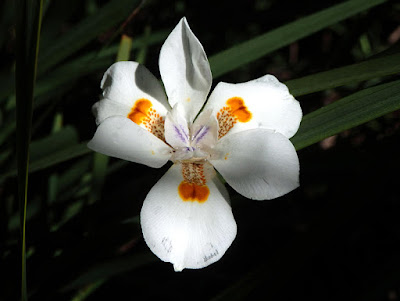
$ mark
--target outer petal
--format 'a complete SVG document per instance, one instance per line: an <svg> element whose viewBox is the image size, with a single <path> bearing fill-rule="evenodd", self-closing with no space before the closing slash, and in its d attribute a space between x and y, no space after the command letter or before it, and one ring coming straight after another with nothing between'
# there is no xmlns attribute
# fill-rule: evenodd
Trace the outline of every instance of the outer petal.
<svg viewBox="0 0 400 301"><path fill-rule="evenodd" d="M290 141L280 133L265 129L256 129L228 135L220 140L215 148L218 157L210 161L232 187L241 194L249 198L258 200L271 199L284 195L299 186L299 161L294 147Z"/></svg>
<svg viewBox="0 0 400 301"><path fill-rule="evenodd" d="M93 138L88 144L88 147L95 151L111 156L157 168L162 166L168 161L171 156L171 148L161 140L127 118L118 116L114 116L106 119L99 125Z"/></svg>
<svg viewBox="0 0 400 301"><path fill-rule="evenodd" d="M204 110L211 109L219 121L220 130L219 135L220 139L227 133L231 134L245 130L259 128L266 128L279 132L288 138L292 137L298 129L302 116L302 112L299 103L289 92L286 86L278 81L273 75L267 75L258 79L244 83L235 84L219 83L211 94Z"/></svg>
<svg viewBox="0 0 400 301"><path fill-rule="evenodd" d="M101 82L101 87L103 90L103 99L98 102L92 107L98 124L108 117L117 115L126 117L131 111L137 101L143 99L149 100L152 104L154 110L161 116L165 116L169 108L164 91L157 79L150 73L146 67L135 62L128 61L114 63L105 73Z"/></svg>
<svg viewBox="0 0 400 301"><path fill-rule="evenodd" d="M177 103L181 103L184 107L186 120L192 122L203 105L210 90L212 79L211 72L207 57L201 44L191 30L185 18L181 20L168 37L161 49L159 63L161 76L167 93L170 105L173 106Z"/></svg>
<svg viewBox="0 0 400 301"><path fill-rule="evenodd" d="M149 192L144 202L141 213L141 222L144 239L151 250L162 260L173 264L175 271L180 271L186 268L197 269L205 267L219 260L231 244L236 235L236 226L230 206L227 200L227 190L215 176L215 172L210 164L204 165L208 173L207 187L211 190L206 202L184 201L178 192L178 187L183 180L181 164L174 164Z"/></svg>

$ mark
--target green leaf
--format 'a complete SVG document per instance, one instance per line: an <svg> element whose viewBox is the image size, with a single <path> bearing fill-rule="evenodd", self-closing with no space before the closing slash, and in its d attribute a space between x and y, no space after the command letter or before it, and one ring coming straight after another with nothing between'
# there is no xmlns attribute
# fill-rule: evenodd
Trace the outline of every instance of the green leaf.
<svg viewBox="0 0 400 301"><path fill-rule="evenodd" d="M118 45L114 45L99 51L92 52L73 59L58 67L47 75L38 79L37 85L37 89L35 92L35 96L42 95L50 91L57 90L62 86L70 83L93 72L104 71L114 62L114 58L118 51L119 47ZM159 31L152 34L148 37L144 36L135 37L132 42L131 50L141 49L148 46L161 43L169 33L165 31Z"/></svg>
<svg viewBox="0 0 400 301"><path fill-rule="evenodd" d="M290 92L295 96L299 96L348 84L354 84L366 80L393 74L400 72L400 53L396 54L369 60L355 64L323 72L288 81L285 83L288 87Z"/></svg>
<svg viewBox="0 0 400 301"><path fill-rule="evenodd" d="M146 25L143 37L144 42L140 48L139 51L136 56L135 61L141 64L144 64L146 59L148 48L150 44L149 42L150 42L149 40L151 36L151 27L147 26Z"/></svg>
<svg viewBox="0 0 400 301"><path fill-rule="evenodd" d="M69 165L68 169L63 173L59 173L58 184L58 190L57 201L63 201L76 198L76 194L81 190L82 186L85 186L83 179L86 173L90 170L92 163L91 156L86 156Z"/></svg>
<svg viewBox="0 0 400 301"><path fill-rule="evenodd" d="M87 142L73 145L63 148L61 148L55 152L50 154L46 156L41 156L35 160L32 160L29 170L30 173L38 171L75 158L82 156L93 151L87 148ZM17 169L12 169L4 174L0 175L0 182L9 177L17 176Z"/></svg>
<svg viewBox="0 0 400 301"><path fill-rule="evenodd" d="M59 177L58 172L54 172L50 175L49 176L48 180L47 195L47 199L48 205L52 203L56 200L58 192L59 181ZM52 134L57 133L63 130L62 126L63 122L63 116L61 113L57 112L54 117L53 119L53 123Z"/></svg>
<svg viewBox="0 0 400 301"><path fill-rule="evenodd" d="M94 202L100 198L101 196L101 192L105 179L107 173L107 169L109 161L109 157L103 154L97 152L93 154L93 160L92 181L92 185L91 190L89 196L89 202L90 204Z"/></svg>
<svg viewBox="0 0 400 301"><path fill-rule="evenodd" d="M16 36L16 71L15 76L16 98L16 110L17 146L18 180L18 195L20 215L20 224L22 253L21 278L21 298L23 301L27 300L26 269L26 255L25 236L28 181L29 155L29 148L31 132L33 105L33 98L36 74L42 9L43 1L34 1L20 0L16 2L16 9L17 13L16 20L17 29Z"/></svg>
<svg viewBox="0 0 400 301"><path fill-rule="evenodd" d="M299 150L323 139L364 123L396 110L400 109L400 80L362 90L306 115L303 119L299 131L291 140L297 150Z"/></svg>
<svg viewBox="0 0 400 301"><path fill-rule="evenodd" d="M38 75L46 71L84 46L106 30L116 25L127 17L139 2L139 0L113 0L105 5L95 14L88 17L82 21L64 35L54 42L53 46L43 50L39 58L39 64Z"/></svg>
<svg viewBox="0 0 400 301"><path fill-rule="evenodd" d="M300 39L310 35L318 31L331 25L346 19L368 9L385 2L387 0L351 0L334 6L298 20L283 26L221 52L209 58L213 76L215 78L246 64L256 60L278 49L288 45Z"/></svg>
<svg viewBox="0 0 400 301"><path fill-rule="evenodd" d="M79 291L71 300L72 301L82 301L84 300L100 287L104 282L104 280L102 279L100 280L99 280L89 284L85 287L80 290Z"/></svg>
<svg viewBox="0 0 400 301"><path fill-rule="evenodd" d="M59 131L53 134L42 139L36 140L31 143L29 153L30 161L34 162L43 158L50 156L56 152L64 149L70 146L78 143L78 135L75 129L71 125L63 128ZM13 170L10 174L16 175L16 163L14 162ZM12 151L10 150L6 150L5 153L6 154ZM2 179L6 176L2 175L0 179Z"/></svg>
<svg viewBox="0 0 400 301"><path fill-rule="evenodd" d="M78 135L75 129L70 126L66 126L53 134L45 137L45 138L38 140L32 142L30 152L30 157L32 161L36 161L42 158L45 158L58 151L67 148L71 145L78 143Z"/></svg>
<svg viewBox="0 0 400 301"><path fill-rule="evenodd" d="M122 35L121 38L116 61L129 61L132 44L133 43L132 38L126 35Z"/></svg>
<svg viewBox="0 0 400 301"><path fill-rule="evenodd" d="M87 148L87 142L83 142L85 143L76 144L60 150L46 157L42 157L39 159L32 162L29 172L33 172L38 171L49 167L66 161L72 159L82 156L91 152L91 150Z"/></svg>
<svg viewBox="0 0 400 301"><path fill-rule="evenodd" d="M54 69L54 70L38 78L35 90L35 97L40 96L51 91L59 91L61 87L67 85L76 80L93 72L104 71L114 62L114 58L118 51L120 45L112 45L99 51L96 50L70 60ZM152 33L148 38L146 35L135 37L132 44L132 50L140 49L140 51L146 47L160 43L165 40L169 32L164 30L163 30ZM12 83L10 83L10 78L9 73L5 74L0 74L0 102L5 101L7 96L11 95L12 91Z"/></svg>

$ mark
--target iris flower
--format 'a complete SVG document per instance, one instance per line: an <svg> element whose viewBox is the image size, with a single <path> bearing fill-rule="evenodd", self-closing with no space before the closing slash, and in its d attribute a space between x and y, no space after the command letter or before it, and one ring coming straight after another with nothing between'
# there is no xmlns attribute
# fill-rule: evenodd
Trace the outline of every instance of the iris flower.
<svg viewBox="0 0 400 301"><path fill-rule="evenodd" d="M219 260L227 250L236 236L237 228L232 212L227 189L217 175L216 170L234 190L248 198L258 200L273 199L287 193L299 186L299 163L296 151L289 139L297 132L302 116L300 105L289 92L286 86L270 75L240 84L219 83L206 101L212 82L212 75L206 54L201 44L191 30L184 17L169 35L161 49L159 60L160 72L165 91L156 78L144 66L134 62L117 62L106 71L101 82L102 98L92 107L98 127L88 146L96 152L157 168L161 167L170 160L173 164L166 173L152 188L145 198L140 215L143 237L151 251L163 261L172 263L175 271L203 268Z"/></svg>

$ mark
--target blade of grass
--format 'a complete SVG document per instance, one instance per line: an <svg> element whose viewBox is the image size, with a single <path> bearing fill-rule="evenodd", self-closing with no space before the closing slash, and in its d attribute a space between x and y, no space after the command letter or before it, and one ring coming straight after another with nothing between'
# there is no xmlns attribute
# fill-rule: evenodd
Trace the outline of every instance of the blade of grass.
<svg viewBox="0 0 400 301"><path fill-rule="evenodd" d="M29 173L36 172L72 159L74 159L84 155L93 152L87 148L87 142L82 143L73 145L59 150L47 156L42 156L36 160L31 162L29 169ZM7 177L13 177L17 175L17 169L12 169L7 172L0 175L0 182L4 181Z"/></svg>
<svg viewBox="0 0 400 301"><path fill-rule="evenodd" d="M102 50L86 54L68 62L62 65L44 77L38 79L37 88L34 95L41 95L58 88L63 85L68 84L78 79L83 76L93 73L93 72L104 71L114 62L113 56L117 54L119 46L115 45ZM167 31L159 31L154 33L150 37L144 36L139 36L132 41L131 53L132 55L132 50L140 49L140 50L147 46L161 43L167 37L168 33Z"/></svg>
<svg viewBox="0 0 400 301"><path fill-rule="evenodd" d="M346 97L306 115L303 119L299 131L291 140L297 150L299 150L323 139L364 123L396 110L400 109L400 80L365 89Z"/></svg>
<svg viewBox="0 0 400 301"><path fill-rule="evenodd" d="M387 0L372 0L368 1L362 0L351 0L331 7L283 26L221 52L209 58L213 76L215 78L268 54L291 43L314 33L324 28L348 18L368 9L385 2Z"/></svg>
<svg viewBox="0 0 400 301"><path fill-rule="evenodd" d="M89 204L93 203L101 197L101 192L105 179L106 176L109 159L109 157L105 155L98 153L94 153L93 156L93 161L92 184L92 188L89 195Z"/></svg>
<svg viewBox="0 0 400 301"><path fill-rule="evenodd" d="M53 134L45 137L41 139L33 141L30 146L30 158L33 162L41 159L47 157L56 152L64 149L74 144L78 144L78 134L75 128L71 126L66 126L61 129L57 131Z"/></svg>
<svg viewBox="0 0 400 301"><path fill-rule="evenodd" d="M127 35L123 34L121 38L119 47L118 49L116 61L129 61L130 56L130 52L132 48L133 41L132 38Z"/></svg>
<svg viewBox="0 0 400 301"><path fill-rule="evenodd" d="M99 280L89 284L80 290L78 292L71 300L72 301L82 301L84 300L100 287L100 286L106 281L102 279L100 280Z"/></svg>
<svg viewBox="0 0 400 301"><path fill-rule="evenodd" d="M140 47L135 59L135 61L141 64L145 64L146 57L149 44L149 39L151 35L151 28L150 26L146 26L145 29L143 36L144 40L144 42L141 47Z"/></svg>
<svg viewBox="0 0 400 301"><path fill-rule="evenodd" d="M117 53L120 46L116 44L100 50L93 51L68 61L47 74L38 78L35 90L35 97L46 93L53 90L58 90L60 86L68 84L82 77L97 71L104 70L113 63L114 59L113 58ZM143 49L143 47L162 43L169 34L169 30L161 30L151 34L149 37L145 36L141 36L135 37L132 46L132 50ZM5 101L12 92L12 85L8 82L9 78L9 72L0 75L0 102Z"/></svg>
<svg viewBox="0 0 400 301"><path fill-rule="evenodd" d="M51 47L47 47L40 53L38 69L37 72L38 76L44 73L80 49L98 36L119 23L127 17L133 9L135 7L139 4L140 0L113 0L101 7L97 13L86 18L65 34L55 41L46 44L52 45ZM6 76L0 85L0 99L12 93L15 84Z"/></svg>
<svg viewBox="0 0 400 301"><path fill-rule="evenodd" d="M295 96L303 95L348 84L354 84L362 81L394 74L400 72L400 53L369 60L355 64L323 72L288 81L285 83L288 87L290 92Z"/></svg>
<svg viewBox="0 0 400 301"><path fill-rule="evenodd" d="M48 181L47 201L47 205L52 203L55 202L57 196L58 188L58 182L59 176L57 172L54 172L49 176ZM61 113L57 113L54 117L53 122L52 134L59 132L62 128L62 124L63 116Z"/></svg>
<svg viewBox="0 0 400 301"><path fill-rule="evenodd" d="M26 245L25 245L27 193L28 185L29 149L31 128L34 88L36 75L41 19L43 1L36 1L20 0L16 2L16 22L17 26L16 43L16 66L15 81L16 93L17 145L18 177L18 195L20 215L20 221L22 252L21 283L21 298L23 301L27 300L26 265Z"/></svg>
<svg viewBox="0 0 400 301"><path fill-rule="evenodd" d="M58 191L57 202L61 202L70 199L78 198L77 195L84 184L85 183L83 179L91 170L92 166L92 157L87 156L78 160L74 163L69 165L69 168L64 172L59 175L58 187ZM70 188L73 187L73 189Z"/></svg>
<svg viewBox="0 0 400 301"><path fill-rule="evenodd" d="M134 7L138 5L140 1L138 0L114 0L101 7L97 13L86 18L59 39L53 43L53 47L49 47L42 52L40 56L40 67L38 71L38 75L46 71L82 47L108 29L116 25L123 20L130 14Z"/></svg>

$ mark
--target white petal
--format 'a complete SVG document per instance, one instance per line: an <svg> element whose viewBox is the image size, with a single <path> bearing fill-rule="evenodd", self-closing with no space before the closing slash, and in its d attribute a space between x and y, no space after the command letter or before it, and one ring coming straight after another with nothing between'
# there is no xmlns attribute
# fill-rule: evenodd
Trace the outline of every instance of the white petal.
<svg viewBox="0 0 400 301"><path fill-rule="evenodd" d="M215 149L219 156L210 161L221 174L230 186L241 194L249 198L258 200L271 199L281 196L291 191L299 186L299 161L294 147L288 139L280 133L265 129L255 129L233 134L226 136L219 141Z"/></svg>
<svg viewBox="0 0 400 301"><path fill-rule="evenodd" d="M168 37L162 47L159 61L160 73L168 96L169 102L172 107L177 103L182 104L185 111L185 117L188 121L192 122L203 105L210 90L212 79L211 72L207 57L201 44L191 30L185 18L181 20Z"/></svg>
<svg viewBox="0 0 400 301"><path fill-rule="evenodd" d="M118 116L114 116L106 119L99 125L93 138L88 144L88 147L93 150L104 154L110 156L138 163L144 164L148 166L157 168L162 166L168 161L171 156L171 148L161 140L155 136L127 118Z"/></svg>
<svg viewBox="0 0 400 301"><path fill-rule="evenodd" d="M169 105L162 87L156 78L150 73L146 67L135 62L127 61L114 63L105 73L101 82L101 87L103 90L103 99L94 105L93 110L96 116L97 125L108 117L117 115L126 117L130 113L136 102L141 99L146 99L151 102L154 110L161 116L165 116L169 109Z"/></svg>
<svg viewBox="0 0 400 301"><path fill-rule="evenodd" d="M299 103L289 92L286 86L278 81L273 75L267 75L258 79L244 83L234 84L220 82L211 94L207 103L204 109L212 109L215 116L219 116L218 120L220 129L219 138L223 137L226 133L231 134L245 130L260 128L267 128L279 132L288 138L292 137L298 130L302 116L302 112Z"/></svg>
<svg viewBox="0 0 400 301"><path fill-rule="evenodd" d="M165 138L168 144L169 144L176 149L180 148L190 147L190 140L189 133L188 124L186 120L183 116L183 114L178 103L173 107L172 111L167 114L164 127L165 127Z"/></svg>
<svg viewBox="0 0 400 301"><path fill-rule="evenodd" d="M141 225L144 238L151 251L163 261L173 263L175 271L180 271L185 268L197 269L205 267L219 260L230 246L236 235L236 226L230 206L225 198L227 194L226 188L219 182L211 165L205 164L208 179L206 184L210 192L206 201L202 202L182 199L178 191L178 187L183 180L181 164L174 164L168 171L155 185L148 194L144 202L141 212Z"/></svg>

